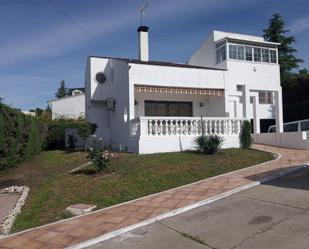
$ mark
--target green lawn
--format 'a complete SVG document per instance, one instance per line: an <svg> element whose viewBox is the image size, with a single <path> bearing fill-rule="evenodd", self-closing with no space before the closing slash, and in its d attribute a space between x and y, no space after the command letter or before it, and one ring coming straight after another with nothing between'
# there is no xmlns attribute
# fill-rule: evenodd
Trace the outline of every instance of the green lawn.
<svg viewBox="0 0 309 249"><path fill-rule="evenodd" d="M69 153L57 150L44 152L38 155L31 160L21 164L16 168L0 173L0 187L11 185L27 185L31 188L29 196L13 227L12 233L68 217L64 210L67 206L77 203L84 203L95 204L100 208L109 206L171 188L246 167L273 159L272 155L268 153L249 149L224 149L218 155L210 156L190 152L164 153L149 155L121 154L116 155L108 164L109 172L104 175L92 175L90 169L78 174L68 174L67 171L86 162L86 154L82 152L75 152Z"/></svg>

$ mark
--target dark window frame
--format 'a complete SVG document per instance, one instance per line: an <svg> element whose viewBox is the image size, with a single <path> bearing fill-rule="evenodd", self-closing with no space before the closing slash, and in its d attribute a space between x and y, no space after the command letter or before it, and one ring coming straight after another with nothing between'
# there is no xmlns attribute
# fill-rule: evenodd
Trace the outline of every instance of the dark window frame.
<svg viewBox="0 0 309 249"><path fill-rule="evenodd" d="M149 100L145 100L144 103L144 115L147 116L159 116L168 117L172 116L179 117L193 117L193 102L187 101L163 101ZM147 104L157 104L166 105L166 107L162 107L166 109L166 113L164 114L158 114L158 115L152 112L152 114L150 113L151 111L148 109ZM181 108L181 105L188 105L186 106L190 109L187 113L181 114L181 110L179 109L177 115L170 115L172 110L171 111L172 105L179 105L179 108Z"/></svg>

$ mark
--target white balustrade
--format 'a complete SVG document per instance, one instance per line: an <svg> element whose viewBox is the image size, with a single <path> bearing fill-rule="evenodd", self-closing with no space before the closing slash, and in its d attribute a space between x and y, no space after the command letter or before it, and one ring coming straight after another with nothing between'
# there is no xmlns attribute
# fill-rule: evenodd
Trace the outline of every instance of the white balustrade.
<svg viewBox="0 0 309 249"><path fill-rule="evenodd" d="M131 136L177 136L182 135L187 136L208 135L212 134L225 135L239 134L243 120L244 119L222 118L217 118L207 117L203 118L197 117L139 117L131 120L131 124L130 128L131 132Z"/></svg>

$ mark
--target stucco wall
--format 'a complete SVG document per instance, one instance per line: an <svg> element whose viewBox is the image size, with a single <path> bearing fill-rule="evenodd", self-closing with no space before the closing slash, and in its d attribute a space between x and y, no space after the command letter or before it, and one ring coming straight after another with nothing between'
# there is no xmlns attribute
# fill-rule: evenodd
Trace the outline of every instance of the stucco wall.
<svg viewBox="0 0 309 249"><path fill-rule="evenodd" d="M225 72L226 90L236 91L236 85L238 84L242 85L245 84L253 90L265 90L263 91L272 90L277 90L280 86L280 70L279 65L263 63L246 62L227 60L227 66L228 70Z"/></svg>
<svg viewBox="0 0 309 249"><path fill-rule="evenodd" d="M76 119L80 117L84 117L85 115L85 96L83 93L82 95L70 96L59 99L54 100L49 102L51 106L52 112L52 119L63 118L71 118Z"/></svg>
<svg viewBox="0 0 309 249"><path fill-rule="evenodd" d="M309 132L287 132L283 133L268 133L254 134L253 137L254 142L260 144L264 144L276 146L280 147L284 147L288 148L297 149L309 150Z"/></svg>
<svg viewBox="0 0 309 249"><path fill-rule="evenodd" d="M125 150L126 144L129 134L129 116L130 112L129 105L129 91L128 68L127 62L124 60L110 59L90 57L88 67L89 74L86 73L86 91L88 91L87 100L87 120L98 125L96 135L102 138L108 144L118 149ZM107 98L113 98L115 101L115 111L107 110L105 102ZM106 77L106 80L102 85L96 81L96 74L99 72L103 72ZM127 122L124 118L125 111L128 115Z"/></svg>
<svg viewBox="0 0 309 249"><path fill-rule="evenodd" d="M192 150L197 149L194 143L194 139L198 136L172 136L160 137L143 137L138 141L136 141L137 144L134 148L133 144L132 147L139 152L137 153L144 154L164 152L175 152L179 151ZM239 148L239 135L225 135L224 138L225 139L222 148Z"/></svg>
<svg viewBox="0 0 309 249"><path fill-rule="evenodd" d="M220 70L209 70L192 68L178 67L173 67L153 65L148 65L129 63L130 67L129 74L130 80L130 84L138 84L160 86L192 87L193 88L213 88L217 89L219 88L223 89L225 84L224 83L224 71Z"/></svg>

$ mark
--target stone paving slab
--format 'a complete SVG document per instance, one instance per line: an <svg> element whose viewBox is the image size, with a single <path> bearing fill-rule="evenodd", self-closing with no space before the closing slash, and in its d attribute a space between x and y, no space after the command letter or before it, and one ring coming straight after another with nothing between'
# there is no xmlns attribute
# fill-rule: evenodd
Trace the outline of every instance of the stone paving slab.
<svg viewBox="0 0 309 249"><path fill-rule="evenodd" d="M79 243L96 237L146 220L176 209L181 208L193 203L204 200L234 189L263 179L277 174L283 171L294 168L298 165L308 164L309 160L309 151L296 150L260 145L255 145L256 149L264 150L269 152L281 154L282 156L276 160L265 163L240 170L173 189L139 199L112 207L101 210L85 215L62 221L22 232L0 240L0 248L22 248L26 249L39 248L62 248L78 244Z"/></svg>

